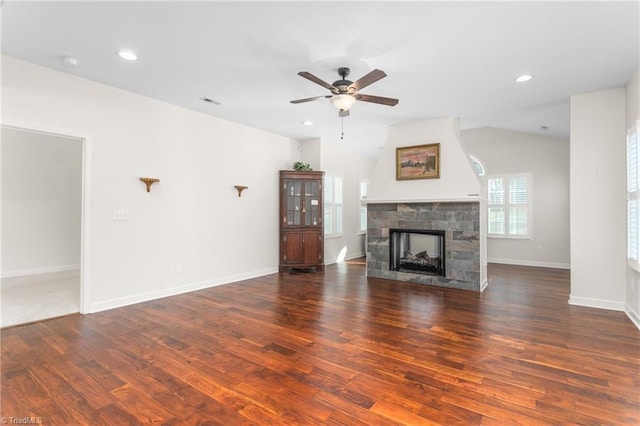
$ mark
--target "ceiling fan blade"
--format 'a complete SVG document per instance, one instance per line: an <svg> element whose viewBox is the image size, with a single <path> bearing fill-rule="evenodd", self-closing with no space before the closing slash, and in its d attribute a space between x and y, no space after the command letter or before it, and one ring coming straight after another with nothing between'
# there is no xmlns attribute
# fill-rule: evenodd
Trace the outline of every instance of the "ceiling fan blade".
<svg viewBox="0 0 640 426"><path fill-rule="evenodd" d="M346 117L350 115L350 111L348 110L339 110L339 117Z"/></svg>
<svg viewBox="0 0 640 426"><path fill-rule="evenodd" d="M302 71L297 74L329 90L333 93L338 93L338 89L332 85L324 81L308 72L304 71Z"/></svg>
<svg viewBox="0 0 640 426"><path fill-rule="evenodd" d="M390 98L363 94L357 94L353 96L357 99L355 100L361 101L381 104L389 106L394 106L398 104L399 100L394 98Z"/></svg>
<svg viewBox="0 0 640 426"><path fill-rule="evenodd" d="M355 89L355 93L356 92L368 86L385 77L386 77L386 73L383 70L375 69L370 72L353 83L349 87L349 89Z"/></svg>
<svg viewBox="0 0 640 426"><path fill-rule="evenodd" d="M329 98L333 96L331 95L325 95L323 96L319 96L308 98L293 100L290 101L290 103L296 104L308 102L313 101L324 98Z"/></svg>

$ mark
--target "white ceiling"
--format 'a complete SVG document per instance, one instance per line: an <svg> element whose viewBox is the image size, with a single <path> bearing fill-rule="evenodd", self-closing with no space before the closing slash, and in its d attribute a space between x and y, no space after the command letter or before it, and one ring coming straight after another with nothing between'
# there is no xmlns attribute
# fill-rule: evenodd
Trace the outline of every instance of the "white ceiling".
<svg viewBox="0 0 640 426"><path fill-rule="evenodd" d="M576 94L624 86L639 67L639 1L613 2L313 2L150 2L31 2L6 0L2 7L2 53L208 114L297 139L320 137L328 141L340 141L340 118L328 99L293 106L289 100L329 94L327 90L297 75L298 71L307 71L328 82L338 81L337 67L350 66L353 81L375 68L383 69L389 76L364 89L361 93L400 98L396 107L357 102L344 122L344 145L373 156L384 143L388 125L436 117L460 117L463 129L489 126L564 137L569 137L569 96ZM140 60L126 63L115 54L121 48L134 49ZM66 54L78 59L77 68L66 68L60 58ZM529 83L514 83L514 78L524 72L536 76ZM222 103L218 106L200 101L203 96ZM304 120L312 120L314 126L302 126Z"/></svg>

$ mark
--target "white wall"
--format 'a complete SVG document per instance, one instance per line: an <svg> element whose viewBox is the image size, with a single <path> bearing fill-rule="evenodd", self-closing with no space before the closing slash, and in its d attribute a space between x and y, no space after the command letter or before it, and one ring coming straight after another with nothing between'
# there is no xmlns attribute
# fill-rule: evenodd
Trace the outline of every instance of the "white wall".
<svg viewBox="0 0 640 426"><path fill-rule="evenodd" d="M376 160L366 156L360 156L342 147L339 143L322 141L321 158L322 170L343 178L343 236L325 238L325 263L330 264L343 259L350 259L365 256L365 234L359 232L360 216L360 180L369 178Z"/></svg>
<svg viewBox="0 0 640 426"><path fill-rule="evenodd" d="M619 310L624 310L626 273L626 193L625 159L626 155L625 88L619 88L572 96L571 101L570 173L571 269L571 290L570 303Z"/></svg>
<svg viewBox="0 0 640 426"><path fill-rule="evenodd" d="M627 128L631 127L640 117L640 69L631 78L626 87L626 122Z"/></svg>
<svg viewBox="0 0 640 426"><path fill-rule="evenodd" d="M291 168L291 164L300 158L298 143L290 139L226 121L24 62L7 56L2 58L2 118L4 123L71 132L85 136L91 153L88 162L90 195L88 224L89 251L84 280L84 312L91 312L277 271L278 235L278 170ZM129 221L112 221L113 209L128 209ZM160 178L148 194L139 178L143 176ZM245 185L249 188L239 198L234 185ZM183 272L175 272L179 263Z"/></svg>
<svg viewBox="0 0 640 426"><path fill-rule="evenodd" d="M1 131L2 166L2 232L1 236L2 252L2 277L34 274L80 268L82 179L82 141L3 127Z"/></svg>
<svg viewBox="0 0 640 426"><path fill-rule="evenodd" d="M481 178L483 184L482 193L485 197L487 193L486 184L487 175L526 173L531 174L531 200L533 208L531 222L531 239L524 240L518 239L488 238L487 245L488 262L548 267L569 268L570 257L569 216L569 140L493 128L483 128L462 132L462 140L467 152L482 162L485 168L486 175Z"/></svg>
<svg viewBox="0 0 640 426"><path fill-rule="evenodd" d="M625 310L628 315L634 322L639 329L640 327L640 273L627 265L626 305ZM635 125L636 121L640 119L640 71L637 71L627 85L626 90L626 128L628 129Z"/></svg>
<svg viewBox="0 0 640 426"><path fill-rule="evenodd" d="M319 171L323 170L321 162L322 142L320 138L314 138L301 141L298 148L300 155L299 161L307 163L311 166L313 170Z"/></svg>
<svg viewBox="0 0 640 426"><path fill-rule="evenodd" d="M445 118L420 121L394 126L389 128L387 141L381 152L372 174L369 188L368 201L415 201L476 199L480 191L480 185L468 161L460 142L459 120L452 118ZM396 181L396 147L426 144L440 142L440 179L412 180Z"/></svg>

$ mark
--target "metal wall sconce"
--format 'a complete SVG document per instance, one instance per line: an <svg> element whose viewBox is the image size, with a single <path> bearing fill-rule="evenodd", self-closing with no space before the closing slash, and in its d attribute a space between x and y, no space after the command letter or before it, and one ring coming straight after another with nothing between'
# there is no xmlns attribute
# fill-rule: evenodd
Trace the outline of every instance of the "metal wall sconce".
<svg viewBox="0 0 640 426"><path fill-rule="evenodd" d="M247 189L249 187L245 186L235 185L237 186L233 186L237 189L238 193L238 197L240 197L243 190Z"/></svg>
<svg viewBox="0 0 640 426"><path fill-rule="evenodd" d="M142 177L140 179L146 186L146 191L149 192L150 192L152 184L160 181L156 178Z"/></svg>

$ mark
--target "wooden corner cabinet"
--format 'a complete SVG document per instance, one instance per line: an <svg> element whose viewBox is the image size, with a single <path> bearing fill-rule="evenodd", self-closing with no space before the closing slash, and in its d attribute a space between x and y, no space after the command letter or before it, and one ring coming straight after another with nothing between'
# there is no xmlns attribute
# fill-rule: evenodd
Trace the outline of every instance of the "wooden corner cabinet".
<svg viewBox="0 0 640 426"><path fill-rule="evenodd" d="M293 269L313 269L324 272L323 192L323 171L280 171L280 251L279 272L287 272Z"/></svg>

